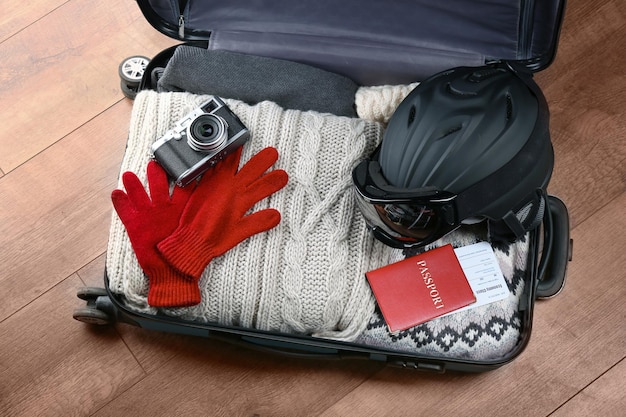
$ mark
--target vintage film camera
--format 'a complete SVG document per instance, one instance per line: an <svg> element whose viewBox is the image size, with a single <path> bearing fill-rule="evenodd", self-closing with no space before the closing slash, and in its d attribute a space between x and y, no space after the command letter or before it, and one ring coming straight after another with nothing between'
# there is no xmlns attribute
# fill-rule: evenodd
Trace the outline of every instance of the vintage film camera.
<svg viewBox="0 0 626 417"><path fill-rule="evenodd" d="M250 137L249 131L240 120L227 106L221 99L214 97L199 106L176 123L174 127L152 145L152 155L179 186L185 186L247 141Z"/></svg>

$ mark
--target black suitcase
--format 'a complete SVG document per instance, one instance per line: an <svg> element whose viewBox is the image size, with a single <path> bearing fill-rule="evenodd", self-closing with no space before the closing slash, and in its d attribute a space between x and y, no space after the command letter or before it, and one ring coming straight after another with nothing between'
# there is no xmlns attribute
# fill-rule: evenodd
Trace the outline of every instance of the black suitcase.
<svg viewBox="0 0 626 417"><path fill-rule="evenodd" d="M156 29L193 47L222 50L298 62L346 76L362 86L407 84L424 79L437 72L459 66L478 66L497 61L515 61L535 71L545 68L554 59L565 1L556 0L545 2L531 0L479 3L457 0L435 5L425 1L401 2L358 2L354 1L302 3L267 1L233 3L153 0L137 0L146 18ZM166 311L156 312L132 308L123 293L111 287L105 270L105 288L81 288L77 296L88 303L74 312L74 319L93 324L127 323L149 329L215 338L284 354L307 357L358 358L382 361L392 365L432 371L488 371L512 361L523 351L530 338L535 299L555 296L564 286L567 263L571 257L568 212L562 201L550 195L542 226L530 232L522 244L525 261L523 273L508 282L516 297L514 313L506 319L494 316L480 325L473 322L463 327L446 326L436 331L422 325L397 334L389 334L378 310L370 319L365 335L351 341L341 341L309 335L260 330L252 327L186 320ZM162 71L179 45L166 50L149 60L138 57L131 58L143 70L137 73L125 72L124 63L120 66L122 89L127 96L134 97L138 90L154 89ZM480 337L489 338L497 353L484 356L455 352L455 343L464 345L470 351L480 344ZM501 347L504 332L509 332L507 344ZM459 233L473 235L476 229L470 228Z"/></svg>

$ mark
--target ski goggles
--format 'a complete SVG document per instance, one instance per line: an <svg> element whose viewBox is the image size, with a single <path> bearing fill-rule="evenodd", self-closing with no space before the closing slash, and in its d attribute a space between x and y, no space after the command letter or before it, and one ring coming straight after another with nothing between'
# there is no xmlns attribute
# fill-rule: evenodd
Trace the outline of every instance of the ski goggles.
<svg viewBox="0 0 626 417"><path fill-rule="evenodd" d="M355 185L358 205L370 229L377 239L389 246L401 249L422 246L431 243L461 226L461 221L465 216L460 211L458 205L458 198L456 194L440 190L433 187L427 187L416 189L401 189L388 184L383 175L379 163L375 159L361 161L353 170L353 181Z"/></svg>

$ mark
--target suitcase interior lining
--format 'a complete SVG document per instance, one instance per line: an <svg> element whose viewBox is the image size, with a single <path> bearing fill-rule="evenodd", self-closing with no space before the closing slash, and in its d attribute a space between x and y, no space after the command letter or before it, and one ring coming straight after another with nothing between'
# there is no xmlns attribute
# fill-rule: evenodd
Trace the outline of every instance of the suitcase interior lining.
<svg viewBox="0 0 626 417"><path fill-rule="evenodd" d="M158 24L169 26L170 32L177 33L182 7L186 37L210 40L210 47L292 60L318 66L350 76L363 85L394 84L418 81L440 70L460 65L479 65L492 59L550 61L552 56L563 2L539 2L535 0L473 0L469 6L467 0L451 0L444 2L421 0L393 2L334 1L301 2L260 0L253 2L242 0L223 2L189 0L185 3L171 0L144 0L162 21Z"/></svg>

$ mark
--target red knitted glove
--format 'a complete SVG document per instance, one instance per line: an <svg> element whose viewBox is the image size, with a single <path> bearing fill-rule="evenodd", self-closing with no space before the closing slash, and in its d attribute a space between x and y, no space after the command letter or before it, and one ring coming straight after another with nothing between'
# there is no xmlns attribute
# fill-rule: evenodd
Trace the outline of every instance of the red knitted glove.
<svg viewBox="0 0 626 417"><path fill-rule="evenodd" d="M149 279L148 304L157 307L179 307L192 305L200 303L200 292L197 281L185 276L167 264L157 251L156 245L176 229L182 212L195 187L192 183L186 188L175 187L170 197L168 176L158 163L150 161L147 168L147 175L150 193L150 197L137 177L133 172L125 172L122 177L126 192L117 189L112 192L111 198L116 211L125 226L138 261Z"/></svg>
<svg viewBox="0 0 626 417"><path fill-rule="evenodd" d="M198 278L213 258L221 255L252 235L271 229L280 223L280 213L274 209L265 209L251 214L245 215L257 202L269 196L284 187L289 179L285 170L275 170L264 174L278 159L277 149L269 147L264 149L253 157L237 172L241 154L241 149L229 155L222 161L205 173L210 178L203 178L182 214L179 226L174 233L158 244L158 249L171 265L184 274Z"/></svg>

